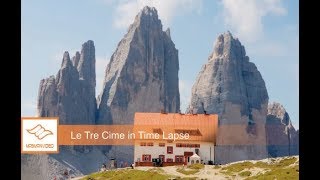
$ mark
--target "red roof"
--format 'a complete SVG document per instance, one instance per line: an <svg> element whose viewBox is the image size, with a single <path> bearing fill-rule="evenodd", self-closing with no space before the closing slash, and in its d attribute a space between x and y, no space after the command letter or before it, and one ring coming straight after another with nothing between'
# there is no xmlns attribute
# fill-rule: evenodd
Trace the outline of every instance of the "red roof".
<svg viewBox="0 0 320 180"><path fill-rule="evenodd" d="M135 130L141 130L145 131L149 133L153 132L153 133L157 132L158 133L164 130L165 134L170 133L174 133L189 132L190 136L189 140L199 141L214 142L215 144L215 140L217 131L218 119L218 115L216 114L204 115L206 114L191 114L169 113L146 113L136 112L134 119L134 124Z"/></svg>

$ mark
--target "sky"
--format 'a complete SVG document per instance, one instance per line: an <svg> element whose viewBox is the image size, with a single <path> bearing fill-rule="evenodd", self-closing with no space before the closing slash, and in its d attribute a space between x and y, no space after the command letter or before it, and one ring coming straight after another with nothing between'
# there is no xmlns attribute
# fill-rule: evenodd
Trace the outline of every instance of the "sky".
<svg viewBox="0 0 320 180"><path fill-rule="evenodd" d="M244 45L251 62L255 63L265 82L269 96L269 102L278 102L282 104L289 114L295 128L299 130L299 0L293 0L151 0L45 0L22 0L21 15L21 116L36 116L37 99L40 80L51 75L55 75L60 68L64 51L69 51L71 58L76 52L81 50L81 45L88 40L93 40L96 50L97 96L101 92L105 68L118 43L122 39L137 13L146 5L156 7L163 26L163 30L169 27L171 31L171 38L179 52L179 84L181 104L181 111L184 112L190 101L192 86L203 64L207 62L208 56L212 52L214 43L219 34L229 31Z"/></svg>

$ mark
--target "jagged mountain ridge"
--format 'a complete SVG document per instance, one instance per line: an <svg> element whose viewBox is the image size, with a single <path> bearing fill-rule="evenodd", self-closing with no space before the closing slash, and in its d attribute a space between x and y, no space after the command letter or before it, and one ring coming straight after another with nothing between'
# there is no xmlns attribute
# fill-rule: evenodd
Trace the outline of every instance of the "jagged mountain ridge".
<svg viewBox="0 0 320 180"><path fill-rule="evenodd" d="M59 116L60 124L95 124L95 116L97 108L95 93L96 80L95 69L95 49L93 41L90 40L82 45L81 54L77 51L72 63L68 52L64 52L62 63L56 77L50 76L49 78L43 79L40 82L38 98L38 115L42 117Z"/></svg>
<svg viewBox="0 0 320 180"><path fill-rule="evenodd" d="M71 61L68 51L64 52L61 65L56 76L51 76L40 81L37 110L40 117L54 117L59 116L59 124L95 124L95 117L97 109L95 94L96 79L95 68L95 48L93 40L89 40L82 45L81 52L77 52ZM106 158L104 154L94 146L59 146L60 153L47 155L25 155L21 157L21 179L53 179L60 176L66 169L70 175L78 175L82 173L89 173L97 170ZM83 166L84 163L89 166Z"/></svg>

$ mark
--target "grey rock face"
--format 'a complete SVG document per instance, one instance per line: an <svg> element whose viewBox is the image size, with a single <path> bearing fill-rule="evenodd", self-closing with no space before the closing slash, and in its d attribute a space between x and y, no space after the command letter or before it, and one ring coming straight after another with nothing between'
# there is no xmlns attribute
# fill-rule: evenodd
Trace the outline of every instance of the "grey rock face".
<svg viewBox="0 0 320 180"><path fill-rule="evenodd" d="M266 131L268 147L268 153L270 157L274 157L294 155L299 155L299 132L295 130L295 129L292 125L289 115L286 111L284 107L279 103L274 102L274 103L269 104L268 108L268 112L266 126Z"/></svg>
<svg viewBox="0 0 320 180"><path fill-rule="evenodd" d="M214 113L219 115L219 124L215 157L216 163L225 163L247 159L261 159L267 157L266 143L265 124L267 112L268 98L268 94L263 80L260 73L252 62L249 62L249 58L246 54L245 49L241 44L239 40L233 37L231 33L227 32L219 36L216 41L212 54L209 55L208 61L202 68L192 88L192 96L190 105L187 111L195 113Z"/></svg>
<svg viewBox="0 0 320 180"><path fill-rule="evenodd" d="M166 32L163 31L161 22L158 17L156 8L144 7L140 13L135 18L134 23L130 25L127 33L119 43L109 62L105 72L103 90L98 98L98 110L99 108L96 124L133 124L134 116L134 112L159 112L163 110L167 112L179 112L180 108L180 99L178 83L178 72L179 68L178 55L178 51L171 39L169 30ZM129 161L133 160L133 148L129 146L118 147L114 146L109 151L109 156L117 158L118 160Z"/></svg>
<svg viewBox="0 0 320 180"><path fill-rule="evenodd" d="M80 59L80 54L78 50L75 55L72 59L72 62L74 67L78 67L78 66Z"/></svg>
<svg viewBox="0 0 320 180"><path fill-rule="evenodd" d="M68 52L64 52L61 66L55 78L54 75L40 81L38 97L38 116L43 117L48 117L59 116L59 124L94 124L95 122L96 109L97 109L95 94L96 79L95 70L95 49L93 41L90 40L82 45L81 53L77 52L71 61ZM70 174L78 175L82 173L88 173L97 170L97 162L102 163L101 161L106 157L97 148L90 146L60 146L60 153L55 155L26 155L21 157L21 162L23 178L30 179L52 179L59 176L66 170L70 170ZM85 162L88 166L82 166Z"/></svg>
<svg viewBox="0 0 320 180"><path fill-rule="evenodd" d="M95 121L96 106L95 89L95 53L93 41L85 42L82 47L81 54L77 53L71 62L68 51L64 53L61 67L55 78L52 76L46 79L41 80L39 89L38 100L38 115L42 117L53 116L59 116L60 124L93 124Z"/></svg>
<svg viewBox="0 0 320 180"><path fill-rule="evenodd" d="M103 91L98 99L99 113L97 120L97 124L133 124L134 112L158 112L162 109L168 112L178 112L180 107L180 102L178 82L178 72L179 68L178 57L178 51L167 32L163 32L161 22L158 17L156 8L145 7L135 18L134 23L130 25L128 32L119 43L117 49L113 54L107 67L103 88Z"/></svg>

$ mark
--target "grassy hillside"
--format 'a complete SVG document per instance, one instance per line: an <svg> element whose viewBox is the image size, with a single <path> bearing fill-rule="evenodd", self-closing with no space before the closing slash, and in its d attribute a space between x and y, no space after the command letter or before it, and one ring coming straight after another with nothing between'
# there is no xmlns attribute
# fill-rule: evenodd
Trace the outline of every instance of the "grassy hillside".
<svg viewBox="0 0 320 180"><path fill-rule="evenodd" d="M269 180L277 179L280 180L284 179L288 179L292 180L299 179L299 156L290 156L292 157L272 158L256 161L244 161L232 163L225 165L217 166L203 165L181 166L159 167L137 167L134 169L120 169L94 173L87 176L82 179L84 180L103 180L110 179L115 180L126 179L149 180L183 179L239 179L254 180L258 179Z"/></svg>

